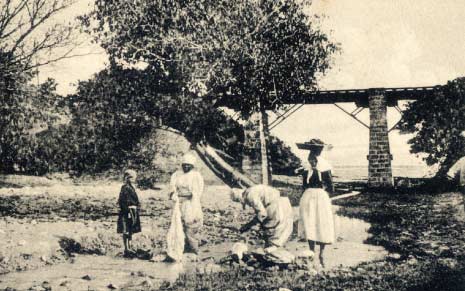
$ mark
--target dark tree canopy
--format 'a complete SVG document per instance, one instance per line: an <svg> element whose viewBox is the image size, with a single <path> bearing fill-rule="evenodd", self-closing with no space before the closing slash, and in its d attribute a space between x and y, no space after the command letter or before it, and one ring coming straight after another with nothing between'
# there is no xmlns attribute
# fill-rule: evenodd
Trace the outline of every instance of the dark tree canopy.
<svg viewBox="0 0 465 291"><path fill-rule="evenodd" d="M448 82L433 98L425 98L409 104L406 109L399 125L401 133L413 133L416 135L409 141L412 153L426 153L425 161L429 165L439 164L440 168L438 175L443 175L452 164L461 157L465 155L465 138L460 135L465 129L465 78L463 77Z"/></svg>
<svg viewBox="0 0 465 291"><path fill-rule="evenodd" d="M10 173L16 171L38 173L30 166L37 161L36 143L31 133L38 131L37 127L46 125L57 117L53 111L58 97L54 92L56 84L48 79L43 85L34 86L29 83L36 73L36 68L70 56L74 48L73 26L68 23L50 22L54 17L74 3L74 0L1 0L0 5L0 163L0 171Z"/></svg>
<svg viewBox="0 0 465 291"><path fill-rule="evenodd" d="M330 64L330 56L337 48L316 25L316 19L304 14L303 9L311 1L281 0L162 0L158 1L144 0L137 1L127 0L96 0L95 10L89 15L82 17L82 21L110 56L120 62L127 63L145 62L171 76L180 84L179 89L207 100L213 104L221 96L230 95L234 103L244 116L258 110L259 104L271 108L279 106L281 97L289 97L302 88L315 89L317 75L326 71Z"/></svg>

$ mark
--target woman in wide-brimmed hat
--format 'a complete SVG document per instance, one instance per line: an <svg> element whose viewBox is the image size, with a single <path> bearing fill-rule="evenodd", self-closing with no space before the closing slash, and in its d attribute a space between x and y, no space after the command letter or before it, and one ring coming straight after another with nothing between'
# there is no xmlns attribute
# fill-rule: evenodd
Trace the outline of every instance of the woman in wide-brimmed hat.
<svg viewBox="0 0 465 291"><path fill-rule="evenodd" d="M308 158L309 166L301 171L303 178L304 193L300 200L300 206L299 234L301 238L308 241L310 250L314 252L316 243L320 246L319 260L321 265L324 266L324 260L323 255L326 244L333 244L335 238L333 214L331 202L328 194L333 192L332 172L332 167L327 161L319 156L326 145L320 139L313 139L308 142L296 145L301 149L310 150Z"/></svg>

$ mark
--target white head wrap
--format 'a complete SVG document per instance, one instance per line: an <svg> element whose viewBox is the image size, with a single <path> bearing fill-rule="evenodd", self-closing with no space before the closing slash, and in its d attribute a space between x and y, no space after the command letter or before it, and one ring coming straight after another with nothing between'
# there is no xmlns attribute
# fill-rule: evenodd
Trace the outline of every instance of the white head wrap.
<svg viewBox="0 0 465 291"><path fill-rule="evenodd" d="M137 179L137 175L136 171L135 171L131 169L127 169L126 171L125 169L124 175L125 177L129 176L135 179L136 177Z"/></svg>
<svg viewBox="0 0 465 291"><path fill-rule="evenodd" d="M184 155L182 160L182 164L189 164L193 166L195 166L197 160L195 156L189 153L188 153Z"/></svg>
<svg viewBox="0 0 465 291"><path fill-rule="evenodd" d="M235 202L243 203L243 194L245 190L240 188L232 188L230 194L231 199L234 203Z"/></svg>

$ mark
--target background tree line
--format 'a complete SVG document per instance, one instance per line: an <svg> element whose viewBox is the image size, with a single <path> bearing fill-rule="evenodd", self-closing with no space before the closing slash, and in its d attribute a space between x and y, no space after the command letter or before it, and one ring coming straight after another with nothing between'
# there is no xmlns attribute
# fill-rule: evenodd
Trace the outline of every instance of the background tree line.
<svg viewBox="0 0 465 291"><path fill-rule="evenodd" d="M149 168L150 157L156 150L156 143L141 144L160 123L182 132L191 143L206 141L240 162L242 126L216 106L223 101L234 105L244 119L254 112L264 108L271 110L282 108L284 100L304 90L317 90L317 77L325 73L331 64L331 56L339 49L318 26L318 18L303 12L311 1L283 0L165 0L158 1L96 0L94 10L79 18L79 25L105 49L111 60L107 68L89 80L79 82L76 93L68 96L56 95L56 83L51 79L39 85L30 84L38 67L71 56L76 24L45 24L59 12L70 7L72 0L7 0L0 4L0 85L1 108L0 123L0 170L4 173L25 173L38 175L52 172L97 173L132 163ZM458 135L464 128L464 78L458 78L444 86L433 99L423 100L409 104L399 128L403 132L417 134L410 142L413 153L427 153L426 163L441 165L441 173L464 152L465 140ZM279 139L272 138L271 153L275 173L288 173L301 162Z"/></svg>

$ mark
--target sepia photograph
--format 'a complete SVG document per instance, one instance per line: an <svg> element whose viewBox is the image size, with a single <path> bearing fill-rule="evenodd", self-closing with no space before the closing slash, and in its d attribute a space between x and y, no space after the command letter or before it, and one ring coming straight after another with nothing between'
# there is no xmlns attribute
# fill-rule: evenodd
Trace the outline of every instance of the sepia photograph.
<svg viewBox="0 0 465 291"><path fill-rule="evenodd" d="M173 291L190 290L215 291L394 290L417 291L465 291L465 0L12 0L0 0L0 291L91 291L122 290Z"/></svg>

